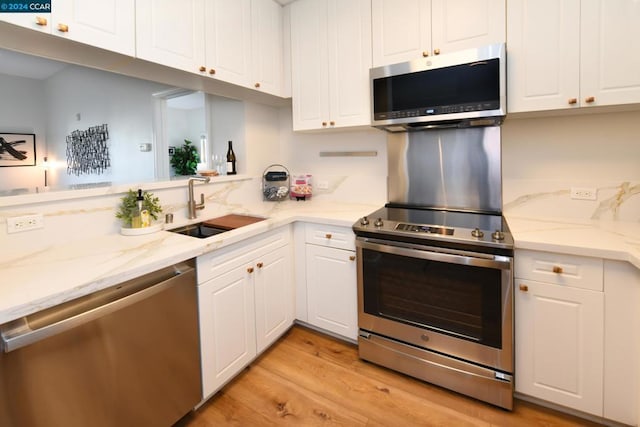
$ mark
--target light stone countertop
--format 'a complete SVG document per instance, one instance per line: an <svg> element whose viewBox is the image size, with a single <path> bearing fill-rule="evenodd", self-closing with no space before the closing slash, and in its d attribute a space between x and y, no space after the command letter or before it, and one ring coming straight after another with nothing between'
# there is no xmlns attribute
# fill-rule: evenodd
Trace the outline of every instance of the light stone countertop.
<svg viewBox="0 0 640 427"><path fill-rule="evenodd" d="M204 239L199 239L162 230L151 234L132 236L113 234L50 245L42 245L37 240L0 261L0 324L4 323L114 285L173 264L234 244L273 229L299 221L349 227L360 217L378 209L380 205L373 205L307 201L303 202L288 201L280 203L264 203L256 205L254 209L236 213L264 216L266 220ZM171 225L177 227L188 222L182 221ZM200 218L191 222L208 219Z"/></svg>
<svg viewBox="0 0 640 427"><path fill-rule="evenodd" d="M640 270L640 223L627 221L527 217L506 214L507 223L514 238L516 249L525 249L594 257L629 262Z"/></svg>
<svg viewBox="0 0 640 427"><path fill-rule="evenodd" d="M164 267L231 245L273 229L299 221L349 227L359 218L381 207L376 205L329 202L318 203L313 201L292 202L263 203L236 213L264 216L267 220L204 239L199 239L164 231L138 236L125 236L114 234L46 246L36 242L0 262L2 277L0 288L0 324L117 284ZM517 249L528 249L628 261L640 270L640 223L625 222L532 218L506 215Z"/></svg>

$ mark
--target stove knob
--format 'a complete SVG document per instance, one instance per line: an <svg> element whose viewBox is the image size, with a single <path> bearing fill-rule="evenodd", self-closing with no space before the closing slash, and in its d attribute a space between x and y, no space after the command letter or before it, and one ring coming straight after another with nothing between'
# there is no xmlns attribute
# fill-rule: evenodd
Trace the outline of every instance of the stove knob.
<svg viewBox="0 0 640 427"><path fill-rule="evenodd" d="M370 222L369 221L367 217L366 216L361 219L360 224L363 226L369 225Z"/></svg>
<svg viewBox="0 0 640 427"><path fill-rule="evenodd" d="M378 227L382 227L384 224L382 219L380 218L379 218L374 222L374 226Z"/></svg>
<svg viewBox="0 0 640 427"><path fill-rule="evenodd" d="M471 235L476 238L481 238L485 235L484 234L479 228L475 228L475 229L471 231Z"/></svg>
<svg viewBox="0 0 640 427"><path fill-rule="evenodd" d="M497 230L490 236L495 240L504 240L505 236L503 232L499 230Z"/></svg>

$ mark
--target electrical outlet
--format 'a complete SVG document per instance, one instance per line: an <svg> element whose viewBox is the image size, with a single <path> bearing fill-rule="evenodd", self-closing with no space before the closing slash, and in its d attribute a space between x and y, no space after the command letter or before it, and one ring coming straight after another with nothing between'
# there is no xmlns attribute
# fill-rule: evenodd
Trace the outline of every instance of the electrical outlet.
<svg viewBox="0 0 640 427"><path fill-rule="evenodd" d="M319 189L325 190L329 188L329 186L328 181L317 181L316 184L316 188Z"/></svg>
<svg viewBox="0 0 640 427"><path fill-rule="evenodd" d="M7 218L7 233L16 233L35 229L39 229L44 227L43 214L32 214L34 215L29 215L14 217Z"/></svg>
<svg viewBox="0 0 640 427"><path fill-rule="evenodd" d="M571 187L571 199L584 200L597 200L597 188L587 188Z"/></svg>

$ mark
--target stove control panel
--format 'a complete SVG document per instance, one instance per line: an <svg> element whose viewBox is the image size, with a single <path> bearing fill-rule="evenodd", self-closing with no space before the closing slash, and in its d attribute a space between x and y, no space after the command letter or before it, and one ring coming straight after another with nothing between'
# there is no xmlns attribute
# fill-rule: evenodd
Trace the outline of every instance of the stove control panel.
<svg viewBox="0 0 640 427"><path fill-rule="evenodd" d="M428 233L433 234L450 235L454 235L454 229L449 227L439 226L421 225L407 224L401 223L396 226L396 230L408 232Z"/></svg>

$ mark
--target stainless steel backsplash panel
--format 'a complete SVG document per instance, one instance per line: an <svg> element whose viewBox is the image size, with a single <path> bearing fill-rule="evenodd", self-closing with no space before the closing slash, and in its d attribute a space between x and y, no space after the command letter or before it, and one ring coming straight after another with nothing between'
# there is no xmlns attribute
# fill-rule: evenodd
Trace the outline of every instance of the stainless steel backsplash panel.
<svg viewBox="0 0 640 427"><path fill-rule="evenodd" d="M502 213L501 156L501 128L497 126L477 128L437 130L388 135L388 201L395 204L498 213Z"/></svg>

